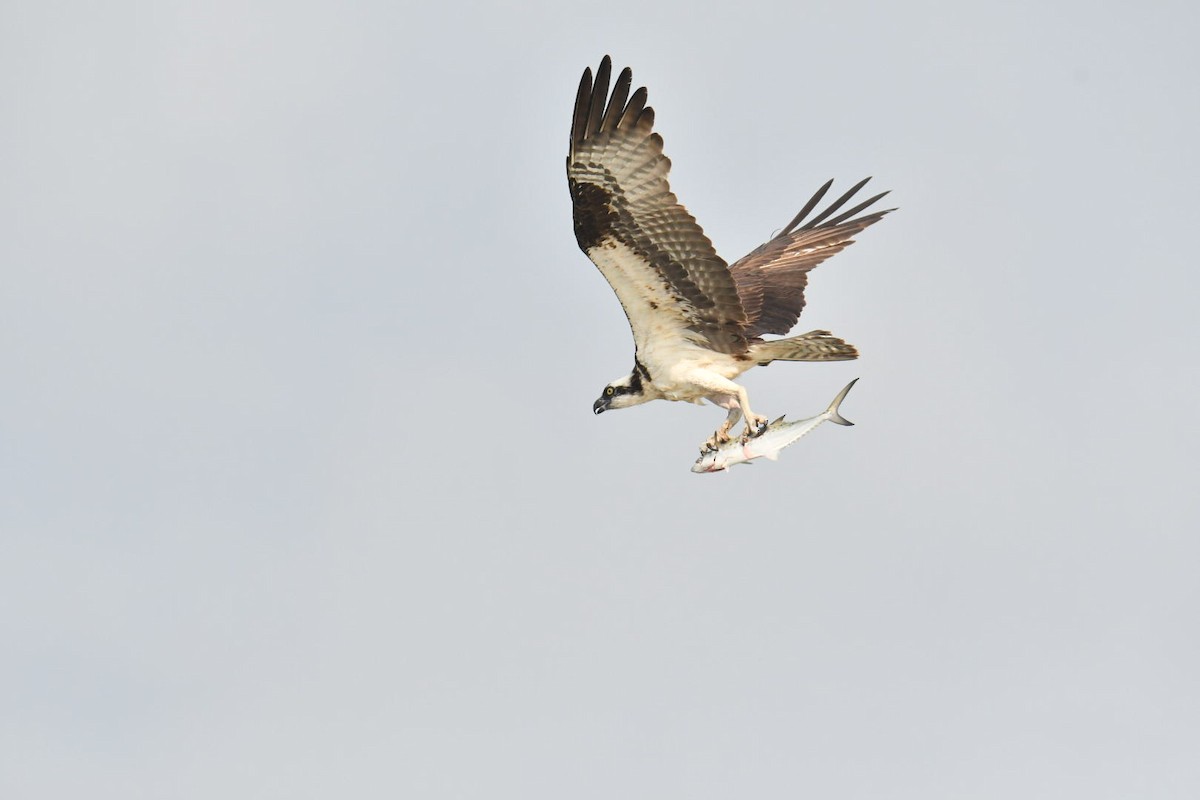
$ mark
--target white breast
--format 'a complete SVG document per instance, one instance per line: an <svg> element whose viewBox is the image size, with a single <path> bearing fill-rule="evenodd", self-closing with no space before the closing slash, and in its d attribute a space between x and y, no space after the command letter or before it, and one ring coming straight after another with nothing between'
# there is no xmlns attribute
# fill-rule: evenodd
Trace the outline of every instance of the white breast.
<svg viewBox="0 0 1200 800"><path fill-rule="evenodd" d="M687 301L677 296L658 272L638 253L616 239L608 239L588 251L588 255L609 282L621 303L629 320L639 359L651 374L651 386L668 399L700 402L710 391L697 385L698 373L714 373L730 380L745 370L749 364L709 349L703 336L689 329L689 318L694 309Z"/></svg>

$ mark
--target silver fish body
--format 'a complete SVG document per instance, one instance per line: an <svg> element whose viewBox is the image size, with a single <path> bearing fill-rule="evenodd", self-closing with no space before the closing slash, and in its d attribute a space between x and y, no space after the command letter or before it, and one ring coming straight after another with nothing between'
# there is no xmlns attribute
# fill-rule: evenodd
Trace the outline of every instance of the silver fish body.
<svg viewBox="0 0 1200 800"><path fill-rule="evenodd" d="M807 419L785 422L782 416L770 423L762 434L745 441L733 439L717 448L708 450L699 457L691 469L696 473L717 472L762 457L776 461L781 450L793 443L827 420L846 427L854 424L840 415L838 408L858 378L845 386L821 414Z"/></svg>

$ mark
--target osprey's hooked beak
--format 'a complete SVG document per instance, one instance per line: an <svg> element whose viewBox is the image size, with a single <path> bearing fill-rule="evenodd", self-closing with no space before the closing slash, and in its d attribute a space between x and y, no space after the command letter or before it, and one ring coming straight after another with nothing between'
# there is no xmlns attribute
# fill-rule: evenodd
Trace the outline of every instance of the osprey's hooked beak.
<svg viewBox="0 0 1200 800"><path fill-rule="evenodd" d="M594 414L598 415L609 409L610 398L606 396L603 396L596 400L593 406Z"/></svg>

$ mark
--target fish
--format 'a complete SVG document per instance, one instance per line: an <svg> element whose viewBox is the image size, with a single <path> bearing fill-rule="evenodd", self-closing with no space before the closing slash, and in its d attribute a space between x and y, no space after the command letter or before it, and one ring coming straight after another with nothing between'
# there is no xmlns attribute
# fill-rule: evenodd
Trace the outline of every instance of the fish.
<svg viewBox="0 0 1200 800"><path fill-rule="evenodd" d="M839 406L858 379L856 378L845 386L821 414L807 419L785 422L785 415L771 422L760 435L747 439L732 439L716 448L704 450L690 470L695 473L707 473L723 471L732 466L749 462L760 457L777 460L781 450L793 443L826 421L848 427L854 424L840 415Z"/></svg>

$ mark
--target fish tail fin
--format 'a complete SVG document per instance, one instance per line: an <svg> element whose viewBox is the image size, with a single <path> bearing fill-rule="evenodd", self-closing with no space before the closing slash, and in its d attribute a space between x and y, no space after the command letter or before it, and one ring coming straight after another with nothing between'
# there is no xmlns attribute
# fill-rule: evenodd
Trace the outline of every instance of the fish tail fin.
<svg viewBox="0 0 1200 800"><path fill-rule="evenodd" d="M850 390L859 378L855 378L840 391L827 408L825 412L831 422L845 426L852 426L855 424L841 416L839 412L839 407L841 403L845 398Z"/></svg>
<svg viewBox="0 0 1200 800"><path fill-rule="evenodd" d="M855 360L859 354L855 347L823 330L815 330L798 336L777 340L757 342L750 347L749 356L762 367L774 361L803 361L810 362Z"/></svg>

